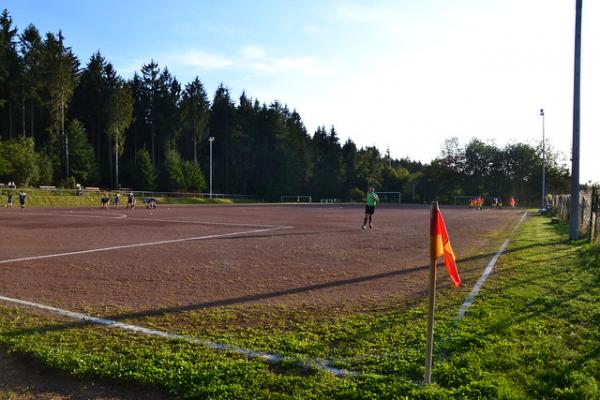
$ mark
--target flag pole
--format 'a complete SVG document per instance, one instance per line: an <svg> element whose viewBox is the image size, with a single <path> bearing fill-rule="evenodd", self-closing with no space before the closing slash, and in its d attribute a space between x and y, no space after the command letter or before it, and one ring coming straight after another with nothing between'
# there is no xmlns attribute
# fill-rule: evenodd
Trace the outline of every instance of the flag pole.
<svg viewBox="0 0 600 400"><path fill-rule="evenodd" d="M425 361L424 384L430 384L431 382L432 359L433 347L433 328L434 318L435 302L436 278L437 258L431 257L431 260L429 272L428 299L427 341ZM438 210L438 201L432 201L432 213Z"/></svg>

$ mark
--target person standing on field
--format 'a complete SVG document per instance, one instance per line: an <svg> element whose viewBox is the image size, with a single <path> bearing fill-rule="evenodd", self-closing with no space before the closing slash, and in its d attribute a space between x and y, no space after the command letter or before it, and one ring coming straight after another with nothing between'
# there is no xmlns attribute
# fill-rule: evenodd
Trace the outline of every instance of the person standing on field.
<svg viewBox="0 0 600 400"><path fill-rule="evenodd" d="M135 206L135 199L133 191L132 193L131 191L128 195L127 209L129 209L133 210Z"/></svg>
<svg viewBox="0 0 600 400"><path fill-rule="evenodd" d="M22 210L25 208L26 198L26 193L22 191L18 193L19 198L19 202L21 210Z"/></svg>
<svg viewBox="0 0 600 400"><path fill-rule="evenodd" d="M362 227L363 231L366 229L367 219L369 224L369 229L372 229L372 217L374 213L376 205L379 199L375 191L374 187L371 187L368 192L366 198L366 202L365 215Z"/></svg>

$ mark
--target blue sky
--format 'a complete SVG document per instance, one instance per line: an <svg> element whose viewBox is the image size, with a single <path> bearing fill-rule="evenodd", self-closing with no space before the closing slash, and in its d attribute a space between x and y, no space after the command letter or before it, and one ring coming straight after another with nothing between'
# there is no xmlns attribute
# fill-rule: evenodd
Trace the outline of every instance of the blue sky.
<svg viewBox="0 0 600 400"><path fill-rule="evenodd" d="M184 84L198 75L211 95L222 81L236 98L243 91L265 103L278 100L299 111L310 133L319 125L335 126L342 141L351 138L360 146L375 145L383 152L389 147L393 157L406 157L427 162L438 155L446 138L457 137L463 144L475 137L501 145L515 141L538 144L542 131L539 108L546 109L546 138L552 147L570 158L572 127L574 0L493 0L299 1L129 1L4 0L0 7L8 9L20 31L32 22L42 32L63 30L66 40L83 63L98 49L126 79L152 59L165 66ZM581 181L600 181L600 169L595 161L600 143L600 78L600 55L594 39L600 37L600 3L587 0L583 6L582 97L581 132Z"/></svg>

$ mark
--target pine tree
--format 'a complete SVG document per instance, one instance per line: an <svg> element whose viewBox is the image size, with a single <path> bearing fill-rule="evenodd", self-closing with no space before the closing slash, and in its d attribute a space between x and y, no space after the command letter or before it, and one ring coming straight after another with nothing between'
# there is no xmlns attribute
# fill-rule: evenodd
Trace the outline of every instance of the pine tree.
<svg viewBox="0 0 600 400"><path fill-rule="evenodd" d="M70 48L64 46L64 37L60 31L57 37L53 33L48 33L44 42L44 59L45 67L44 72L44 77L46 84L46 97L49 114L49 122L47 129L51 146L55 150L60 149L58 154L54 154L63 166L64 176L67 179L69 175L69 164L68 145L65 134L65 118L73 93L75 87L79 62L72 52Z"/></svg>
<svg viewBox="0 0 600 400"><path fill-rule="evenodd" d="M143 124L141 128L142 137L141 144L150 146L150 154L153 168L156 168L156 140L158 124L158 113L159 83L160 69L157 63L153 59L151 62L142 66L141 73L140 84L138 89L139 91L135 96L140 98L135 105L140 108Z"/></svg>
<svg viewBox="0 0 600 400"><path fill-rule="evenodd" d="M97 185L97 166L92 145L88 142L88 136L82 123L76 119L69 122L66 131L68 137L70 149L70 161L71 175L77 183L85 185Z"/></svg>
<svg viewBox="0 0 600 400"><path fill-rule="evenodd" d="M191 161L184 161L182 165L182 170L184 177L184 183L186 191L195 192L203 192L207 187L207 183L198 163Z"/></svg>
<svg viewBox="0 0 600 400"><path fill-rule="evenodd" d="M244 91L239 98L239 104L236 111L239 133L236 139L238 148L238 156L241 161L237 164L236 173L238 177L238 184L236 191L243 194L249 194L264 195L261 185L261 166L260 162L263 158L268 156L267 152L260 144L261 130L258 122L260 107L258 102L253 103L252 99L246 96Z"/></svg>
<svg viewBox="0 0 600 400"><path fill-rule="evenodd" d="M110 94L118 83L118 78L116 72L110 63L99 52L95 52L90 58L86 66L81 72L79 81L73 96L73 103L69 114L71 118L79 119L84 125L93 145L96 160L101 161L101 181L104 185L109 182L111 175L109 169L109 163L113 160L110 156L112 153L110 143L107 137L107 123L108 103Z"/></svg>
<svg viewBox="0 0 600 400"><path fill-rule="evenodd" d="M157 178L153 168L151 159L150 155L148 151L144 146L137 153L135 168L134 181L136 189L141 190L154 190L156 187Z"/></svg>
<svg viewBox="0 0 600 400"><path fill-rule="evenodd" d="M228 90L221 84L216 90L212 105L210 119L210 135L215 138L213 145L213 157L216 164L220 166L215 172L215 186L222 192L229 193L236 190L233 184L235 178L234 173L236 156L234 138L238 131L235 105L233 103Z"/></svg>
<svg viewBox="0 0 600 400"><path fill-rule="evenodd" d="M115 175L114 186L119 188L119 157L124 153L125 133L132 121L133 107L133 101L131 93L128 87L122 83L114 89L109 97L107 119L108 119L107 130L107 135L110 142L114 143Z"/></svg>
<svg viewBox="0 0 600 400"><path fill-rule="evenodd" d="M193 162L198 162L197 150L198 146L198 142L203 142L207 134L210 106L205 89L197 76L192 82L186 85L181 106L181 115L183 128L185 132L186 138L191 138L193 153Z"/></svg>
<svg viewBox="0 0 600 400"><path fill-rule="evenodd" d="M17 28L13 28L12 23L12 18L6 8L0 16L0 123L0 132L8 132L8 138L14 138L16 126L15 115L17 110L18 98L18 83L21 79L21 66L16 47Z"/></svg>
<svg viewBox="0 0 600 400"><path fill-rule="evenodd" d="M34 25L30 24L20 36L20 53L23 66L23 73L21 81L22 110L22 116L23 136L36 137L36 108L41 107L41 92L44 86L42 79L42 40L38 30ZM29 118L26 117L29 112ZM27 130L27 123L29 126Z"/></svg>
<svg viewBox="0 0 600 400"><path fill-rule="evenodd" d="M179 191L185 188L186 183L184 177L181 157L177 151L171 148L166 150L164 161L160 171L160 186L162 190L169 191Z"/></svg>

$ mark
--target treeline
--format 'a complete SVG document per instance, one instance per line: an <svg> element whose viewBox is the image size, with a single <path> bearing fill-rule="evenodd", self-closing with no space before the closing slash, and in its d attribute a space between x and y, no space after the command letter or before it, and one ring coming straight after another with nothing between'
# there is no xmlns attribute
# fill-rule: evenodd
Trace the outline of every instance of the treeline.
<svg viewBox="0 0 600 400"><path fill-rule="evenodd" d="M87 186L132 187L141 190L184 191L206 191L209 167L209 137L213 138L213 192L244 194L275 200L282 195L304 195L360 199L369 185L385 191L402 191L403 200L421 202L437 198L448 202L456 195L497 195L533 199L540 194L541 150L526 144L515 144L500 148L474 139L462 149L456 140L449 141L440 157L429 164L403 159L397 160L373 147L358 148L350 139L341 144L335 128L318 127L312 135L308 133L298 112L278 102L267 105L244 94L235 100L222 83L210 100L199 77L183 86L170 72L153 61L146 64L128 81L119 76L113 65L98 52L92 55L84 67L66 44L62 32L41 35L33 24L19 33L5 9L0 18L0 181L14 180L20 185L53 185L73 187L77 182ZM556 155L551 153L547 157L548 190L568 190L568 171L558 163Z"/></svg>

